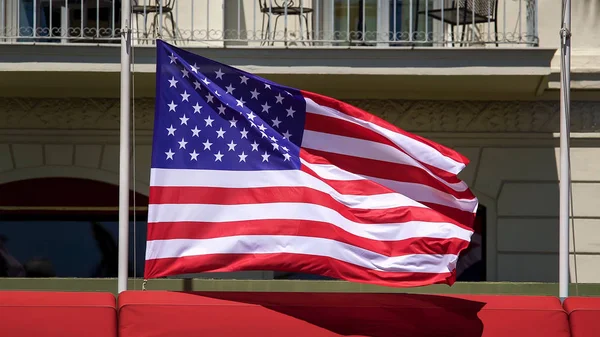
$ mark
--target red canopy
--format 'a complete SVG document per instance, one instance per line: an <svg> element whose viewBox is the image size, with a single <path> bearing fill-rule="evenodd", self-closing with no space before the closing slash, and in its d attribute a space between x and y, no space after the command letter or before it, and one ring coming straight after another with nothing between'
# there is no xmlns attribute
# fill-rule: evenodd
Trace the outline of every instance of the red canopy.
<svg viewBox="0 0 600 337"><path fill-rule="evenodd" d="M350 336L396 337L400 336L415 337L428 336L497 337L566 337L570 336L567 316L557 298L552 297L486 296L449 296L402 294L293 293L256 293L217 292L188 293L153 291L140 292L128 291L119 295L119 337L148 336L232 336L257 337L284 335L288 337L301 336L321 337Z"/></svg>
<svg viewBox="0 0 600 337"><path fill-rule="evenodd" d="M600 336L600 298L596 297L568 297L564 303L564 307L569 316L570 329L572 337L595 337Z"/></svg>
<svg viewBox="0 0 600 337"><path fill-rule="evenodd" d="M17 336L48 337L117 337L117 326L116 303L115 296L109 293L77 292L48 292L6 291L0 293L0 336L9 337Z"/></svg>

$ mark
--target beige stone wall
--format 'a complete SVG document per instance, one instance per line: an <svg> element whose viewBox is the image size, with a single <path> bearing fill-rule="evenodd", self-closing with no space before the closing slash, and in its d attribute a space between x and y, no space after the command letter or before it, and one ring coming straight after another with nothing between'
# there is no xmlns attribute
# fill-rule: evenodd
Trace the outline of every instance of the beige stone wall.
<svg viewBox="0 0 600 337"><path fill-rule="evenodd" d="M495 270L490 270L490 278L501 281L557 281L558 273L558 216L559 194L557 176L558 149L551 146L529 146L525 143L506 146L484 146L480 148L477 169L473 172L471 185L480 196L485 196L491 204L485 204L489 209L494 209L495 218L488 218L488 230L495 233L495 238L489 236L487 240L495 240L489 247L495 255L487 264L491 266L496 265ZM597 206L600 199L600 139L595 139L589 144L584 145L576 141L572 150L572 170L575 235L571 243L572 262L571 271L571 278L580 282L599 282L600 248L600 211ZM596 166L596 172L590 174L590 166Z"/></svg>
<svg viewBox="0 0 600 337"><path fill-rule="evenodd" d="M600 2L591 0L579 0L572 1L571 10L572 20L571 18L572 44L573 48L578 49L596 49L600 48L600 40L597 36L595 28L597 20L600 16ZM559 32L562 21L562 10L561 1L543 0L538 0L538 18L539 22L538 26L540 38L541 47L551 47L558 48L560 45L560 39Z"/></svg>
<svg viewBox="0 0 600 337"><path fill-rule="evenodd" d="M487 251L488 279L502 281L557 281L558 267L558 102L476 102L388 101L350 101L404 128L456 148L472 160L462 175L488 210L487 227ZM114 184L118 184L118 101L114 99L12 99L0 99L0 183L30 178L54 176L90 178ZM572 281L600 283L600 150L600 102L575 102L572 106L572 159L574 238L571 243L572 261L571 270ZM148 192L153 104L151 100L136 101L135 185L138 192ZM255 277L268 277L258 273Z"/></svg>

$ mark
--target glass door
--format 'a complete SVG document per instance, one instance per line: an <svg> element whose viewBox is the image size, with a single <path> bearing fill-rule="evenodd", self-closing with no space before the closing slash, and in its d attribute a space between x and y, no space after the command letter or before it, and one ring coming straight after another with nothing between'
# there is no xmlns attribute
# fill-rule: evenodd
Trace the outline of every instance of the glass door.
<svg viewBox="0 0 600 337"><path fill-rule="evenodd" d="M340 45L355 44L359 44L368 41L377 41L377 22L378 0L334 0L334 38Z"/></svg>
<svg viewBox="0 0 600 337"><path fill-rule="evenodd" d="M416 42L420 44L431 40L433 25L433 20L424 15L425 10L433 8L434 0L333 0L332 12L334 33L333 38L336 45L372 45L376 43L385 43L391 45L404 45Z"/></svg>
<svg viewBox="0 0 600 337"><path fill-rule="evenodd" d="M431 10L435 0L389 0L390 39L392 45L396 44L400 45L408 43L417 43L422 46L424 42L431 41L433 25L433 20L425 15L426 10Z"/></svg>
<svg viewBox="0 0 600 337"><path fill-rule="evenodd" d="M48 26L47 24L48 14L43 6L41 6L40 1L28 0L19 0L18 4L19 10L19 36L27 37L32 36L46 36L48 32Z"/></svg>

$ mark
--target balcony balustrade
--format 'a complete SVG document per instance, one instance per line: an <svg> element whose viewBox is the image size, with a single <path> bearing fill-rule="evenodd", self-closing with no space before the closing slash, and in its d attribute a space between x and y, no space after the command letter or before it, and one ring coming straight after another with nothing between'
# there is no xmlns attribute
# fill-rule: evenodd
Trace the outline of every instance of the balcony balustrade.
<svg viewBox="0 0 600 337"><path fill-rule="evenodd" d="M322 47L382 47L386 48L422 46L441 47L509 47L538 46L537 17L537 0L296 0L132 0L131 27L135 45L152 45L157 37L181 46L206 47ZM119 43L121 28L121 0L0 0L0 43L87 43L102 44Z"/></svg>

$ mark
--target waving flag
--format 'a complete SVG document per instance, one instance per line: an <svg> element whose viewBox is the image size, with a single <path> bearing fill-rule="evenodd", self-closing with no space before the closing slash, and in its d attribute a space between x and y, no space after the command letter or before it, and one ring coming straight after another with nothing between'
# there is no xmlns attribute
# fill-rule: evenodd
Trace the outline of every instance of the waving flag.
<svg viewBox="0 0 600 337"><path fill-rule="evenodd" d="M415 286L454 282L457 257L469 244L478 201L457 175L468 163L467 159L455 151L402 130L355 107L328 97L284 86L157 41L157 92L152 161L145 277L153 278L186 273L270 270L318 274L351 281L397 286Z"/></svg>

